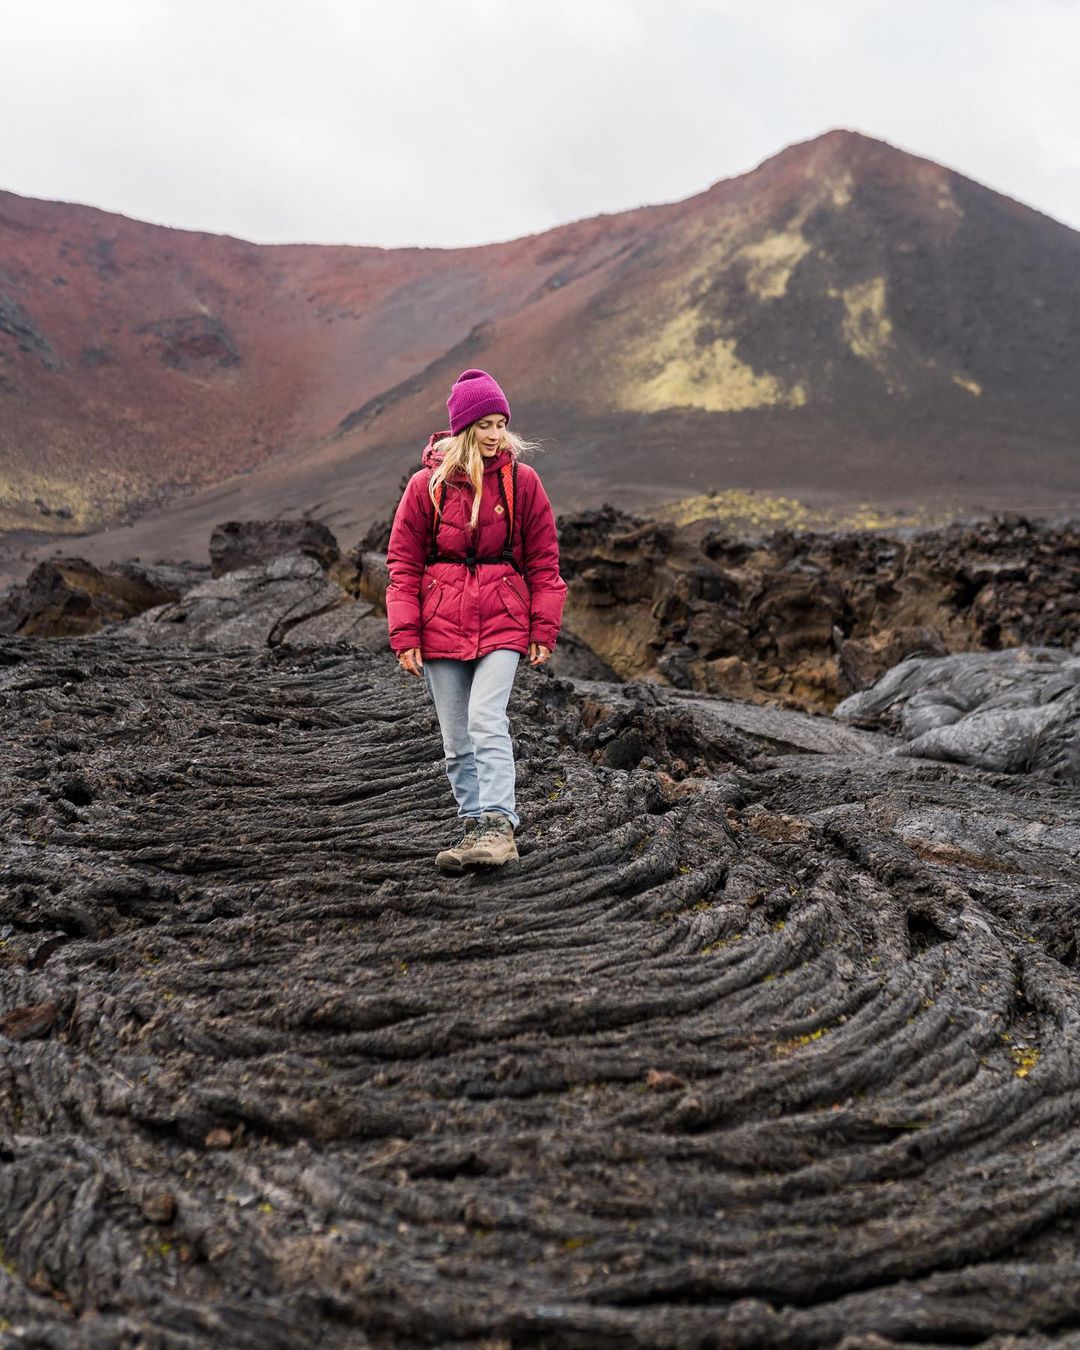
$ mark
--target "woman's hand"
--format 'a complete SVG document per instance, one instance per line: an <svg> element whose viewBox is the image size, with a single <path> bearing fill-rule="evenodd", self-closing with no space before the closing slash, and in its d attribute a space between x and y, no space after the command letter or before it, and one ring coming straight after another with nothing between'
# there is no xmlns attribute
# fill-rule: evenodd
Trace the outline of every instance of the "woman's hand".
<svg viewBox="0 0 1080 1350"><path fill-rule="evenodd" d="M530 642L529 647L529 663L534 666L542 665L551 657L551 650L542 644L534 642Z"/></svg>
<svg viewBox="0 0 1080 1350"><path fill-rule="evenodd" d="M399 665L402 669L415 676L421 676L423 663L420 648L411 648L398 654Z"/></svg>

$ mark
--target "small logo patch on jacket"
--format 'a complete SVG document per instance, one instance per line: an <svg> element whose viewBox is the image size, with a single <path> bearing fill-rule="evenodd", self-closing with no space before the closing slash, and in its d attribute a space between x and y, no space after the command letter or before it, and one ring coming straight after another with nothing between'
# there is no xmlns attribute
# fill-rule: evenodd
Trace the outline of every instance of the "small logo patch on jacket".
<svg viewBox="0 0 1080 1350"><path fill-rule="evenodd" d="M501 503L500 504L496 504L494 509L496 514L499 515L503 514L504 509Z"/></svg>

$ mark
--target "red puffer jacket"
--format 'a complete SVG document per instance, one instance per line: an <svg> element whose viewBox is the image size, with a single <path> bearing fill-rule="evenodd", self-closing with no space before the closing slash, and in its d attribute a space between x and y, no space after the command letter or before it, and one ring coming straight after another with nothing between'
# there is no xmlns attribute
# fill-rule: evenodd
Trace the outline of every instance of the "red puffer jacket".
<svg viewBox="0 0 1080 1350"><path fill-rule="evenodd" d="M429 562L434 510L428 489L431 473L443 456L434 443L451 433L444 431L431 436L423 457L424 467L411 477L395 514L387 555L390 578L386 599L391 646L395 653L419 647L423 658L475 659L500 648L527 654L530 641L554 648L560 627L567 586L559 574L558 542L551 504L535 470L520 461L517 468L512 551L521 573L509 563L480 563L472 570L462 562ZM502 450L485 461L481 502L475 536L468 526L475 492L468 480L448 482L437 537L439 554L465 558L471 542L476 557L497 557L506 544L506 518L499 487L499 468L511 460L510 450Z"/></svg>

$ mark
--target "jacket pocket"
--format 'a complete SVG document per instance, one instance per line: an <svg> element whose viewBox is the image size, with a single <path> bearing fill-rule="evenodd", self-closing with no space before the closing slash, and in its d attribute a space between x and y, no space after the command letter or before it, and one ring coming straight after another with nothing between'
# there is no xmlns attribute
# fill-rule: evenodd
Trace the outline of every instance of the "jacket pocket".
<svg viewBox="0 0 1080 1350"><path fill-rule="evenodd" d="M421 596L420 616L422 625L428 623L436 614L442 601L445 586L433 578Z"/></svg>
<svg viewBox="0 0 1080 1350"><path fill-rule="evenodd" d="M529 622L529 602L523 598L509 576L503 576L498 583L500 596L507 611L511 618L527 627Z"/></svg>

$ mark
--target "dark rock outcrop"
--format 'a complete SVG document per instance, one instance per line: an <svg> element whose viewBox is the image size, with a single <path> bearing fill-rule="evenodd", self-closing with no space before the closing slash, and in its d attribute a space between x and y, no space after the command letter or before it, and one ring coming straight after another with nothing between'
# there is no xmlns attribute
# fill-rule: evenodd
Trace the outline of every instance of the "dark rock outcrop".
<svg viewBox="0 0 1080 1350"><path fill-rule="evenodd" d="M380 613L386 615L386 591L389 584L389 575L385 553L362 551L352 555L355 559L355 592L364 598ZM350 589L354 588L347 577L343 584Z"/></svg>
<svg viewBox="0 0 1080 1350"><path fill-rule="evenodd" d="M20 304L7 294L0 292L0 334L8 335L15 340L19 351L27 354L38 360L47 371L54 372L61 370L61 364L49 340Z"/></svg>
<svg viewBox="0 0 1080 1350"><path fill-rule="evenodd" d="M863 638L845 638L835 633L838 685L855 692L870 687L889 670L911 656L943 656L947 654L944 642L937 631L928 627L913 627L879 632Z"/></svg>
<svg viewBox="0 0 1080 1350"><path fill-rule="evenodd" d="M177 599L204 569L188 564L116 564L104 569L78 557L65 557L38 564L22 585L12 587L0 600L0 634L47 637L87 634L129 619L147 609Z"/></svg>
<svg viewBox="0 0 1080 1350"><path fill-rule="evenodd" d="M643 684L578 686L523 667L510 706L519 763L520 864L497 875L439 876L430 863L455 826L434 713L422 687L384 655L340 648L153 648L109 632L88 641L0 639L0 1297L5 1334L25 1344L290 1347L550 1345L654 1347L1047 1344L1079 1319L1078 1240L1080 807L1072 787L884 753L889 738L818 717Z"/></svg>
<svg viewBox="0 0 1080 1350"><path fill-rule="evenodd" d="M203 377L240 364L241 356L234 336L221 319L210 315L198 314L175 317L138 326L134 331L145 338L147 351L154 352L165 366L174 370Z"/></svg>
<svg viewBox="0 0 1080 1350"><path fill-rule="evenodd" d="M288 554L299 553L315 559L326 571L341 557L337 541L327 526L315 520L301 518L251 521L229 521L215 526L210 539L211 576L217 578L239 569L269 562Z"/></svg>
<svg viewBox="0 0 1080 1350"><path fill-rule="evenodd" d="M1054 525L1013 516L895 538L873 533L827 535L782 531L757 540L732 537L701 525L678 527L605 509L559 519L562 566L569 583L566 624L624 679L660 674L672 686L750 699L770 699L808 708L829 708L905 656L1029 644L1069 647L1080 638L1080 521Z"/></svg>

